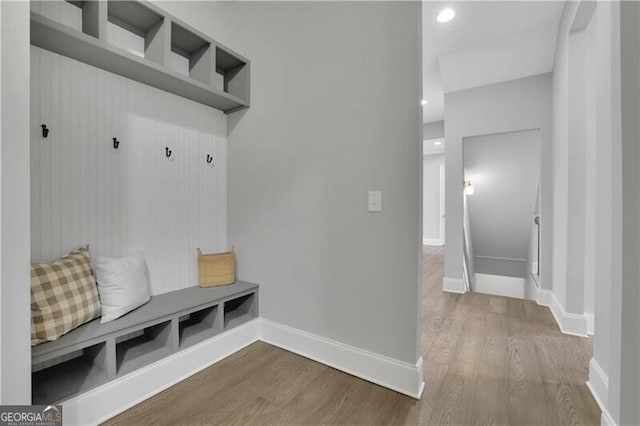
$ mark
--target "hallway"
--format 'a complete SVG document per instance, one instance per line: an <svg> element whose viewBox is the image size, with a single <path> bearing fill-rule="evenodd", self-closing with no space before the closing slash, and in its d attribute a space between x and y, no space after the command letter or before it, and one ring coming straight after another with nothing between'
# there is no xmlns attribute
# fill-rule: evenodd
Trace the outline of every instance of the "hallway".
<svg viewBox="0 0 640 426"><path fill-rule="evenodd" d="M549 309L530 301L473 293L459 295L442 292L443 247L423 246L423 316L422 349L426 367L425 374L427 385L422 400L423 407L420 411L420 424L546 424L550 425L573 424L600 424L600 410L585 384L592 347L591 339L562 335Z"/></svg>
<svg viewBox="0 0 640 426"><path fill-rule="evenodd" d="M424 286L423 350L426 386L422 399L418 401L262 342L258 342L136 406L111 420L107 424L279 424L403 424L454 425L493 424L532 425L599 424L600 412L585 383L591 351L591 340L561 334L549 310L532 302L472 293L453 295L442 292L443 249L425 246L423 270ZM159 408L171 406L169 413Z"/></svg>

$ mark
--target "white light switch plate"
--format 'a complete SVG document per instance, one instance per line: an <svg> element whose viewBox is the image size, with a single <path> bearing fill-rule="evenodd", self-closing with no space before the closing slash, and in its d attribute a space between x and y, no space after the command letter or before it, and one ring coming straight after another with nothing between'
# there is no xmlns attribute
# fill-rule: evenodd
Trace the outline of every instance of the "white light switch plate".
<svg viewBox="0 0 640 426"><path fill-rule="evenodd" d="M382 202L381 195L381 191L369 191L368 194L368 211L371 212L381 212Z"/></svg>

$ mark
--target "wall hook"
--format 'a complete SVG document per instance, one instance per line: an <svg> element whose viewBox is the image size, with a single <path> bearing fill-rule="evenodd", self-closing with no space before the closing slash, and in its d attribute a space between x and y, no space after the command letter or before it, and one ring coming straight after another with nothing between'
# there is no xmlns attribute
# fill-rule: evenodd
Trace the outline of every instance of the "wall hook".
<svg viewBox="0 0 640 426"><path fill-rule="evenodd" d="M118 141L116 137L111 138L113 139L113 147L114 149L118 149L120 142L121 141Z"/></svg>
<svg viewBox="0 0 640 426"><path fill-rule="evenodd" d="M172 153L172 149L171 151L168 147L165 147L165 154L167 158L171 158Z"/></svg>
<svg viewBox="0 0 640 426"><path fill-rule="evenodd" d="M209 164L213 166L212 161L213 163L213 157L208 154L207 155L206 161L208 165Z"/></svg>
<svg viewBox="0 0 640 426"><path fill-rule="evenodd" d="M46 124L42 124L41 126L42 130L42 136L43 138L47 138L49 133L49 129L48 129Z"/></svg>

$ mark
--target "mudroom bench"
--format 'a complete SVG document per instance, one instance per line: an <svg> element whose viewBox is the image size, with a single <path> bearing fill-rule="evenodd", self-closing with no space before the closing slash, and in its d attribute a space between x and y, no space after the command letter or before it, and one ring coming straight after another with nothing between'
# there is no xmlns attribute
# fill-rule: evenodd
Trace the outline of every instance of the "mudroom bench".
<svg viewBox="0 0 640 426"><path fill-rule="evenodd" d="M148 303L116 320L101 325L98 318L68 333L55 341L42 344L32 347L32 404L49 404L58 402L125 375L168 356L240 325L258 317L258 285L240 281L231 285L208 288L192 287L155 296Z"/></svg>

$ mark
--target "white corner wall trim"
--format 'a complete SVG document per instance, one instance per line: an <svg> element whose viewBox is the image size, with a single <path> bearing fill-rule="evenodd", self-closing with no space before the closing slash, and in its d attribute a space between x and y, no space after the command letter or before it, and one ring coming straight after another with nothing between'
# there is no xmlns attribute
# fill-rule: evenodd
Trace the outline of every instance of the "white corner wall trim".
<svg viewBox="0 0 640 426"><path fill-rule="evenodd" d="M240 326L170 356L118 379L63 402L65 424L74 425L84 425L99 424L221 360L258 340L260 329L260 319L255 319Z"/></svg>
<svg viewBox="0 0 640 426"><path fill-rule="evenodd" d="M443 291L451 293L459 293L461 294L466 293L466 288L463 279L456 278L444 277L443 280Z"/></svg>
<svg viewBox="0 0 640 426"><path fill-rule="evenodd" d="M567 313L555 294L551 290L545 289L538 289L537 296L537 304L549 307L553 315L561 330L565 334L586 337L588 334L588 316L584 314L579 314Z"/></svg>
<svg viewBox="0 0 640 426"><path fill-rule="evenodd" d="M423 245L436 246L442 246L445 244L444 243L441 239L437 239L423 238Z"/></svg>
<svg viewBox="0 0 640 426"><path fill-rule="evenodd" d="M608 391L608 376L600 366L594 357L590 359L589 366L589 378L586 383L594 398L602 411L602 419L604 419L606 413L609 418L608 409L607 411Z"/></svg>
<svg viewBox="0 0 640 426"><path fill-rule="evenodd" d="M587 321L587 333L590 337L594 335L594 314L592 313L585 313L584 315Z"/></svg>
<svg viewBox="0 0 640 426"><path fill-rule="evenodd" d="M261 341L274 345L374 383L407 395L416 399L420 398L424 389L423 370L423 361L422 356L415 365L394 359L310 333L283 325L263 318L261 322Z"/></svg>
<svg viewBox="0 0 640 426"><path fill-rule="evenodd" d="M601 426L617 426L616 422L613 419L610 414L607 410L603 410L602 412L601 419Z"/></svg>

